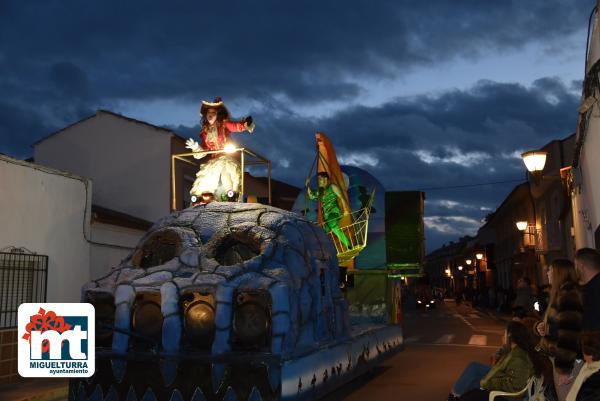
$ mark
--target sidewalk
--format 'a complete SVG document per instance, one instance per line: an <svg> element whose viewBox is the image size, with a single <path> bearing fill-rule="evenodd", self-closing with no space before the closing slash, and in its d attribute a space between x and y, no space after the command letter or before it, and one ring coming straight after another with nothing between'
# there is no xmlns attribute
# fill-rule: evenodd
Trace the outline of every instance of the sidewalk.
<svg viewBox="0 0 600 401"><path fill-rule="evenodd" d="M56 379L50 378L46 379L40 378L34 379L24 379L18 382L0 385L0 400L5 401L63 401L67 399L68 389L68 379Z"/></svg>

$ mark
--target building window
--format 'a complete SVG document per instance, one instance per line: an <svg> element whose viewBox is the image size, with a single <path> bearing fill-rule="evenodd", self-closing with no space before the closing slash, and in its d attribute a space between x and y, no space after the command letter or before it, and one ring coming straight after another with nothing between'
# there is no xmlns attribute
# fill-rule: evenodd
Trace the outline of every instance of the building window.
<svg viewBox="0 0 600 401"><path fill-rule="evenodd" d="M0 329L17 328L17 313L19 305L23 303L42 302L46 302L47 278L48 256L30 253L22 248L12 248L10 252L0 252Z"/></svg>

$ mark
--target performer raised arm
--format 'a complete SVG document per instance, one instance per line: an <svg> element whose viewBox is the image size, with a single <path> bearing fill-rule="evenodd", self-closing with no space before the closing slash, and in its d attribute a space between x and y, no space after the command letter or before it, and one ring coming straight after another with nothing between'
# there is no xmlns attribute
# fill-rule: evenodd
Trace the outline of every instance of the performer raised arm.
<svg viewBox="0 0 600 401"><path fill-rule="evenodd" d="M320 172L317 174L318 186L318 192L316 193L311 190L309 184L310 179L306 179L306 188L310 199L319 201L322 209L324 223L323 227L327 233L333 231L337 238L348 248L350 244L345 234L338 224L342 216L342 212L340 209L340 203L344 215L351 213L351 209L342 195L339 187L331 183L327 172Z"/></svg>
<svg viewBox="0 0 600 401"><path fill-rule="evenodd" d="M201 144L190 138L186 143L186 147L195 152L221 150L228 144L231 133L244 131L253 132L255 125L251 116L246 117L241 121L231 121L229 112L221 98L217 98L212 102L202 101L200 112L203 118L200 136ZM199 196L208 194L215 195L222 200L227 200L227 193L238 193L240 188L240 167L237 160L225 154L214 154L208 162L201 167L197 174L197 178L190 192L193 195ZM203 157L198 154L197 158Z"/></svg>

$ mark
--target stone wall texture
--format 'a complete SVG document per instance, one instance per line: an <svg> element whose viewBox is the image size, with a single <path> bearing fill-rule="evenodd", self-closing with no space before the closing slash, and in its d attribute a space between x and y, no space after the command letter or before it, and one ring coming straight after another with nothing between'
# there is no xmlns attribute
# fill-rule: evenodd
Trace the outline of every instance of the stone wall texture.
<svg viewBox="0 0 600 401"><path fill-rule="evenodd" d="M270 296L272 325L270 347L271 353L288 356L349 336L348 307L339 288L339 270L334 246L321 228L296 214L264 205L213 202L176 212L157 221L141 240L136 249L106 276L92 281L84 286L81 300L89 300L90 296L109 295L114 297L115 311L115 327L130 330L131 312L137 293L160 293L163 322L161 341L163 349L176 352L180 345L183 327L183 318L179 301L183 292L197 289L214 294L216 302L215 322L216 330L212 348L213 355L231 351L232 320L235 292L241 290L265 290ZM128 335L116 331L113 335L112 346L114 351L125 351L128 346Z"/></svg>

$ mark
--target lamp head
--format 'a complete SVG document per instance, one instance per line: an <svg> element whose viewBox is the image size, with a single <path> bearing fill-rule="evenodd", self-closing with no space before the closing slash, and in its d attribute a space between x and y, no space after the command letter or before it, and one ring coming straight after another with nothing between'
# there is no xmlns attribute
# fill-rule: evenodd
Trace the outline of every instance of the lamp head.
<svg viewBox="0 0 600 401"><path fill-rule="evenodd" d="M540 173L544 168L546 161L547 156L547 152L543 151L530 151L522 154L521 156L526 167L529 172L534 173Z"/></svg>
<svg viewBox="0 0 600 401"><path fill-rule="evenodd" d="M517 221L516 224L517 229L520 231L525 231L527 229L528 225L527 221Z"/></svg>

